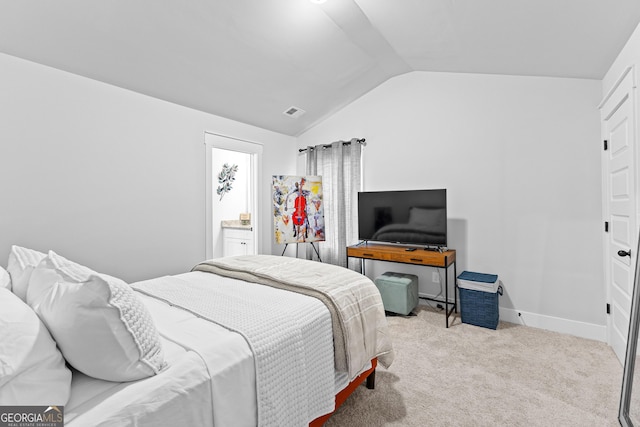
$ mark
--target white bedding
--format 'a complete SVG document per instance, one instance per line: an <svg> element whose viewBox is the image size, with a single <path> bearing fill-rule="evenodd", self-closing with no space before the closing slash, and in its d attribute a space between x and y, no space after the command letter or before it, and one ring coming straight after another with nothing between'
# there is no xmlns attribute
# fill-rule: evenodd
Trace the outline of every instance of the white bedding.
<svg viewBox="0 0 640 427"><path fill-rule="evenodd" d="M89 425L102 426L165 426L186 425L223 427L228 426L257 426L256 374L253 354L246 340L239 334L154 298L138 293L151 313L161 337L168 367L156 376L142 380L126 383L115 383L98 380L74 371L71 398L65 409L65 425L76 427ZM335 372L335 392L344 388L349 380L347 373ZM203 273L187 273L176 277L184 279L194 275L215 276ZM269 288L269 292L287 292L281 290Z"/></svg>
<svg viewBox="0 0 640 427"><path fill-rule="evenodd" d="M252 354L246 342L240 335L155 299L139 294L151 313L161 336L168 368L157 375L143 380L125 383L107 382L88 377L76 371L73 375L71 399L65 408L65 426L167 426L184 425L207 426L256 426L255 374ZM219 410L213 411L213 403Z"/></svg>
<svg viewBox="0 0 640 427"><path fill-rule="evenodd" d="M178 276L171 276L133 284L133 288L170 303L241 334L245 337L253 353L256 369L256 383L258 407L258 425L266 427L302 426L334 409L334 359L332 325L329 310L320 300L293 292L273 292L273 288L258 284L202 272L193 272Z"/></svg>
<svg viewBox="0 0 640 427"><path fill-rule="evenodd" d="M207 260L194 267L193 271L205 271L218 275L270 286L314 297L323 302L331 314L332 320L335 363L336 369L348 371L352 379L375 357L383 366L388 368L394 360L394 352L387 329L387 325L382 298L375 284L365 276L351 270L334 265L295 258L270 255L245 255Z"/></svg>

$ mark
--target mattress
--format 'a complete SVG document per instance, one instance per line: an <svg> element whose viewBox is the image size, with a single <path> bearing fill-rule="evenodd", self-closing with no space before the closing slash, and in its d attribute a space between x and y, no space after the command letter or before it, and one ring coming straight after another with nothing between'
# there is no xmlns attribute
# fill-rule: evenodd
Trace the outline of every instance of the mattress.
<svg viewBox="0 0 640 427"><path fill-rule="evenodd" d="M168 368L155 376L138 381L119 383L104 381L88 377L76 371L73 374L71 398L65 408L65 425L76 427L89 425L98 426L165 426L186 425L209 426L257 426L256 377L254 357L246 340L239 334L154 298L138 293L153 317L161 337ZM346 387L350 377L344 372L335 372L334 380L336 393ZM191 272L176 277L188 278ZM288 292L273 288L272 292Z"/></svg>

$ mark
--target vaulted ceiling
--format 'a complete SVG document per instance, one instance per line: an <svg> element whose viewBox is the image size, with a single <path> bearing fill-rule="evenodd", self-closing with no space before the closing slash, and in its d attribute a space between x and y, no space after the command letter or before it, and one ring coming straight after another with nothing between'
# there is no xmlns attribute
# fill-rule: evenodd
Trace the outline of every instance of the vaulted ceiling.
<svg viewBox="0 0 640 427"><path fill-rule="evenodd" d="M601 79L640 20L640 0L328 0L320 5L307 0L67 0L44 1L26 0L0 0L0 52L12 55L185 106L290 135L299 134L393 76L417 70ZM282 113L292 106L306 112L294 118Z"/></svg>

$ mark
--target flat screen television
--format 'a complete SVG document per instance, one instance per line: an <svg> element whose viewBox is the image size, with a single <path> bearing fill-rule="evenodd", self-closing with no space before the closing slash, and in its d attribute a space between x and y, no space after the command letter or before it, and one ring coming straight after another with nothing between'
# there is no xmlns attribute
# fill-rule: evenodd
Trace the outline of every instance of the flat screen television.
<svg viewBox="0 0 640 427"><path fill-rule="evenodd" d="M447 214L446 189L427 189L423 190L387 191L358 192L358 232L360 240L397 243L439 248L447 246Z"/></svg>

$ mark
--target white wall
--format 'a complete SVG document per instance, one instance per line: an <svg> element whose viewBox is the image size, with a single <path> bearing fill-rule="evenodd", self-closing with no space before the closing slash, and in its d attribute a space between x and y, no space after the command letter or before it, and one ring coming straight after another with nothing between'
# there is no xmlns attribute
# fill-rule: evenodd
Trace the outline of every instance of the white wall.
<svg viewBox="0 0 640 427"><path fill-rule="evenodd" d="M299 147L354 137L366 137L364 184L366 191L447 187L449 200L450 247L458 250L459 269L499 273L507 291L500 305L528 314L604 326L604 291L602 266L599 116L596 107L601 97L601 82L585 80L415 72L388 81L298 138ZM11 243L43 250L50 248L74 260L130 281L186 271L205 256L205 166L204 131L208 131L264 144L260 210L270 212L269 186L272 174L296 174L296 139L186 108L5 55L0 55L0 192L3 202L0 211L0 265L5 265ZM267 214L261 221L261 253L278 253L271 243L272 218ZM437 292L430 273L416 267L424 294ZM367 270L371 275L400 266L383 264Z"/></svg>
<svg viewBox="0 0 640 427"><path fill-rule="evenodd" d="M638 25L621 51L618 55L603 79L602 90L602 95L605 96L611 89L627 67L640 63L640 25ZM636 79L638 75L637 69L635 75Z"/></svg>
<svg viewBox="0 0 640 427"><path fill-rule="evenodd" d="M217 181L217 176L221 171L224 164L231 166L237 166L237 171L234 175L234 179L231 191L225 193L222 197L216 193L214 200L221 202L216 213L220 220L239 220L239 214L249 212L250 195L251 159L251 154L217 148L213 148L212 158L214 178L214 190L221 186Z"/></svg>
<svg viewBox="0 0 640 427"><path fill-rule="evenodd" d="M422 72L413 72L390 80L299 137L298 147L363 136L367 141L364 156L364 190L393 190L431 188L448 189L449 247L458 250L458 273L465 269L499 274L507 293L500 300L501 307L520 321L531 324L557 318L558 330L586 324L587 334L603 340L605 320L601 230L600 127L597 106L601 96L601 81L588 80ZM421 293L436 294L439 288L432 280L429 269L376 262L367 266L370 278L387 270L402 270L419 274Z"/></svg>
<svg viewBox="0 0 640 427"><path fill-rule="evenodd" d="M220 226L221 221L226 220L239 220L240 213L250 213L250 204L251 196L250 192L251 178L251 154L217 148L212 148L212 170L214 183L213 208L213 235L212 239L213 251L213 257L220 257L223 253L223 245L222 230ZM222 198L215 192L220 184L217 182L217 177L225 163L238 166L238 170L235 176L235 180L232 185L232 190L224 194ZM271 216L271 212L267 212L267 215Z"/></svg>
<svg viewBox="0 0 640 427"><path fill-rule="evenodd" d="M273 174L295 172L296 152L294 138L172 104L112 86L9 56L0 54L0 192L2 199L0 214L0 265L5 266L11 243L45 251L51 248L64 256L98 270L130 281L187 271L205 257L205 156L204 133L208 131L264 144L262 188L267 189ZM264 215L261 252L271 253L271 215ZM261 198L262 212L271 212L268 194Z"/></svg>

